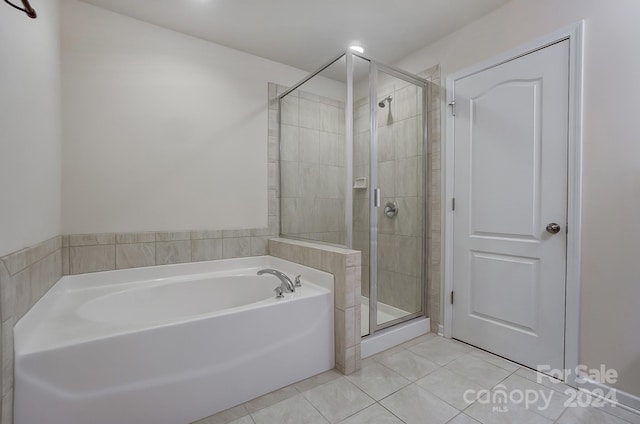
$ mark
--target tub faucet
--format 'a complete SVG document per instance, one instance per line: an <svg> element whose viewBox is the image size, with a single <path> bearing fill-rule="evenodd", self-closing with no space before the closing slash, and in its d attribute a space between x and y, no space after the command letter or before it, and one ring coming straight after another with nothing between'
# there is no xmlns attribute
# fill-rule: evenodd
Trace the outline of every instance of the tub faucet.
<svg viewBox="0 0 640 424"><path fill-rule="evenodd" d="M257 272L257 275L270 274L275 276L280 279L281 283L280 288L285 292L291 293L295 291L295 285L287 275L277 270L273 269L262 269Z"/></svg>

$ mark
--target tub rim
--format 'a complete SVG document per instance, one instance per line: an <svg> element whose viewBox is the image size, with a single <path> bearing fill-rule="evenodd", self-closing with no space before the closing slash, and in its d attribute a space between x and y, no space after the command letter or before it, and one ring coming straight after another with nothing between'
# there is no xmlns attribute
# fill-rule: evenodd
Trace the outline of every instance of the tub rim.
<svg viewBox="0 0 640 424"><path fill-rule="evenodd" d="M325 295L331 292L331 301L333 305L334 278L332 274L271 256L252 257L218 260L99 272L62 277L14 326L14 351L16 357L53 350L114 337L118 337L211 319L225 315L234 315L250 309L260 309L312 297ZM109 293L113 293L123 286L135 287L154 282L164 282L172 284L194 280L206 275L229 276L248 275L259 267L271 267L281 270L289 275L300 274L314 292L297 297L295 293L286 293L284 299L269 298L256 302L213 312L183 317L167 322L139 325L128 328L115 325L108 332L68 339L63 342L43 346L31 342L34 332L41 331L40 326L44 322L53 318L60 319L65 318L57 314L51 316L56 307L74 313L80 304L70 306L59 299L69 294L103 291L105 292L90 299L95 299ZM139 278L146 274L157 277L138 281L135 277ZM162 272L167 272L173 276L161 277ZM76 319L88 322L92 321L76 316ZM119 277L128 281L118 281ZM274 279L274 288L278 282ZM309 275L310 282L304 275ZM102 323L92 322L97 326ZM188 274L189 269L195 272Z"/></svg>

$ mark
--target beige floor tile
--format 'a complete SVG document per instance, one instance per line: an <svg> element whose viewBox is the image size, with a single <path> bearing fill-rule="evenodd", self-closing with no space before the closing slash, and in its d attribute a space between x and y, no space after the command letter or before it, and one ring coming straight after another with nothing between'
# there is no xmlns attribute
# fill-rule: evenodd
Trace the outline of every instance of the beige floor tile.
<svg viewBox="0 0 640 424"><path fill-rule="evenodd" d="M249 413L253 413L270 406L295 396L299 393L294 386L288 386L281 389L272 392L265 395L252 400L244 404L246 408Z"/></svg>
<svg viewBox="0 0 640 424"><path fill-rule="evenodd" d="M342 377L344 375L334 369L317 375L306 379L293 385L300 392L306 391L335 380Z"/></svg>
<svg viewBox="0 0 640 424"><path fill-rule="evenodd" d="M503 380L511 374L510 372L470 355L466 355L453 360L444 367L486 388L491 388Z"/></svg>
<svg viewBox="0 0 640 424"><path fill-rule="evenodd" d="M341 422L341 424L403 424L403 422L384 408L378 404L375 404L354 415Z"/></svg>
<svg viewBox="0 0 640 424"><path fill-rule="evenodd" d="M470 353L471 355L490 363L506 370L510 372L514 372L520 368L519 365L500 357L487 352L481 350L473 349Z"/></svg>
<svg viewBox="0 0 640 424"><path fill-rule="evenodd" d="M467 415L463 413L461 413L453 419L446 424L480 424L480 423Z"/></svg>
<svg viewBox="0 0 640 424"><path fill-rule="evenodd" d="M557 422L559 424L627 424L629 422L609 414L599 408L593 407L568 407Z"/></svg>
<svg viewBox="0 0 640 424"><path fill-rule="evenodd" d="M218 413L214 415L194 423L192 424L228 424L249 415L249 413L244 405L244 404L226 410Z"/></svg>
<svg viewBox="0 0 640 424"><path fill-rule="evenodd" d="M430 340L417 344L409 348L410 351L434 362L440 365L444 365L468 353L470 349L464 345L439 337L435 337Z"/></svg>
<svg viewBox="0 0 640 424"><path fill-rule="evenodd" d="M524 391L526 400L529 395L529 402L523 401L520 405L531 411L550 419L554 421L562 414L565 408L565 403L569 398L569 396L514 374L510 376L493 389L496 390L506 390L506 393L510 393L516 390ZM537 401L533 400L537 397Z"/></svg>
<svg viewBox="0 0 640 424"><path fill-rule="evenodd" d="M552 421L517 405L509 404L500 404L476 402L464 411L469 416L484 424L552 424ZM503 410L497 410L494 408L506 408Z"/></svg>
<svg viewBox="0 0 640 424"><path fill-rule="evenodd" d="M402 350L402 351L384 357L379 360L380 363L393 370L404 377L412 381L414 381L440 368L439 365L423 357L416 354L409 350Z"/></svg>
<svg viewBox="0 0 640 424"><path fill-rule="evenodd" d="M618 406L614 406L606 402L602 410L610 414L623 419L627 421L632 424L640 424L640 411L637 413L632 412L622 407Z"/></svg>
<svg viewBox="0 0 640 424"><path fill-rule="evenodd" d="M298 395L260 410L251 415L256 424L327 424L328 422L311 404L300 395Z"/></svg>
<svg viewBox="0 0 640 424"><path fill-rule="evenodd" d="M459 411L425 390L414 384L412 384L384 399L379 403L407 424L422 424L426 423L435 424L444 424L458 414Z"/></svg>
<svg viewBox="0 0 640 424"><path fill-rule="evenodd" d="M421 336L417 337L399 345L399 347L406 349L413 346L426 341L433 340L431 339L441 337L434 333L428 333Z"/></svg>
<svg viewBox="0 0 640 424"><path fill-rule="evenodd" d="M374 400L367 395L355 385L343 377L305 392L302 394L320 413L332 423L336 423L364 409L374 403Z"/></svg>
<svg viewBox="0 0 640 424"><path fill-rule="evenodd" d="M476 398L477 395L483 391L483 387L445 368L442 368L417 381L416 384L434 394L451 405L460 410L467 408ZM466 396L467 399L471 399L471 403L465 400L465 392L470 391Z"/></svg>
<svg viewBox="0 0 640 424"><path fill-rule="evenodd" d="M368 395L374 399L379 400L406 386L411 382L397 373L381 364L376 362L372 362L363 366L362 369L346 377L350 381L356 385Z"/></svg>
<svg viewBox="0 0 640 424"><path fill-rule="evenodd" d="M242 418L235 420L228 424L255 424L254 420L249 415Z"/></svg>
<svg viewBox="0 0 640 424"><path fill-rule="evenodd" d="M574 389L558 381L485 352L468 347L463 344L435 336L428 337L422 336L408 346L402 345L363 361L363 370L346 377L333 369L199 421L193 424L328 424L410 424L414 423L457 424L553 424L589 424L640 424L640 415L607 403L604 407L565 407L565 403ZM516 390L537 392L539 398L534 403L517 402L498 403L502 398ZM465 400L464 393L468 390L486 394L470 406ZM551 401L546 407L542 395ZM490 397L495 403L488 402Z"/></svg>
<svg viewBox="0 0 640 424"><path fill-rule="evenodd" d="M515 372L516 375L520 376L549 388L564 393L568 390L575 390L563 382L540 373L534 371L528 368L522 367Z"/></svg>
<svg viewBox="0 0 640 424"><path fill-rule="evenodd" d="M401 345L394 347L378 353L367 358L366 357L367 360L371 359L372 360L379 361L384 358L406 350L406 348Z"/></svg>

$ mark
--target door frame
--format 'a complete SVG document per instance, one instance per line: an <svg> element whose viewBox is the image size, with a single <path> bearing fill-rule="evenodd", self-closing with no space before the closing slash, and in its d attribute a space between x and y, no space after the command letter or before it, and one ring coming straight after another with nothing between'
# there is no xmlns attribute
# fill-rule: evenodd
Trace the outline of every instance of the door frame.
<svg viewBox="0 0 640 424"><path fill-rule="evenodd" d="M569 386L577 387L575 371L580 362L580 319L581 267L582 193L583 94L583 53L584 21L580 21L546 36L449 75L446 77L447 103L451 104L455 96L454 90L456 81L526 55L561 41L569 40L569 85L568 148L567 227L565 325L564 354L565 381ZM444 294L441 298L444 304L444 337L452 338L452 321L453 307L450 301L450 294L453 289L453 230L454 216L451 204L454 194L454 121L447 109L446 161L445 174L445 210L443 214L445 219L444 250Z"/></svg>
<svg viewBox="0 0 640 424"><path fill-rule="evenodd" d="M377 299L378 277L378 223L377 210L382 205L376 206L375 201L376 195L373 190L379 192L378 153L378 79L379 73L404 81L422 89L421 103L422 107L422 138L421 136L423 169L421 179L422 183L423 203L422 232L421 256L422 264L427 264L428 248L426 229L430 227L430 211L428 207L428 190L427 177L430 173L427 157L428 147L427 118L427 96L428 80L395 68L370 60L369 79L370 147L370 163L369 184L371 191L369 202L370 226L370 245L369 266L370 270L369 285L369 334L364 337L370 337L382 330L426 315L427 307L427 281L426 268L422 266L421 281L422 292L420 311L381 324L377 324L377 314L378 304Z"/></svg>

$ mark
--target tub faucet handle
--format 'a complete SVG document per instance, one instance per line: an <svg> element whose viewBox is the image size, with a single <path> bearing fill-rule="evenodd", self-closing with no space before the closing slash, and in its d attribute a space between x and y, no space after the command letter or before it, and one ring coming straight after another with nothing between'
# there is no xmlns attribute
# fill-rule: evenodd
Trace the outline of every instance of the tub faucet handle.
<svg viewBox="0 0 640 424"><path fill-rule="evenodd" d="M279 286L274 289L274 292L276 292L276 299L283 298L284 298L283 290L281 286Z"/></svg>
<svg viewBox="0 0 640 424"><path fill-rule="evenodd" d="M301 275L297 275L295 278L295 287L302 287L301 280Z"/></svg>

